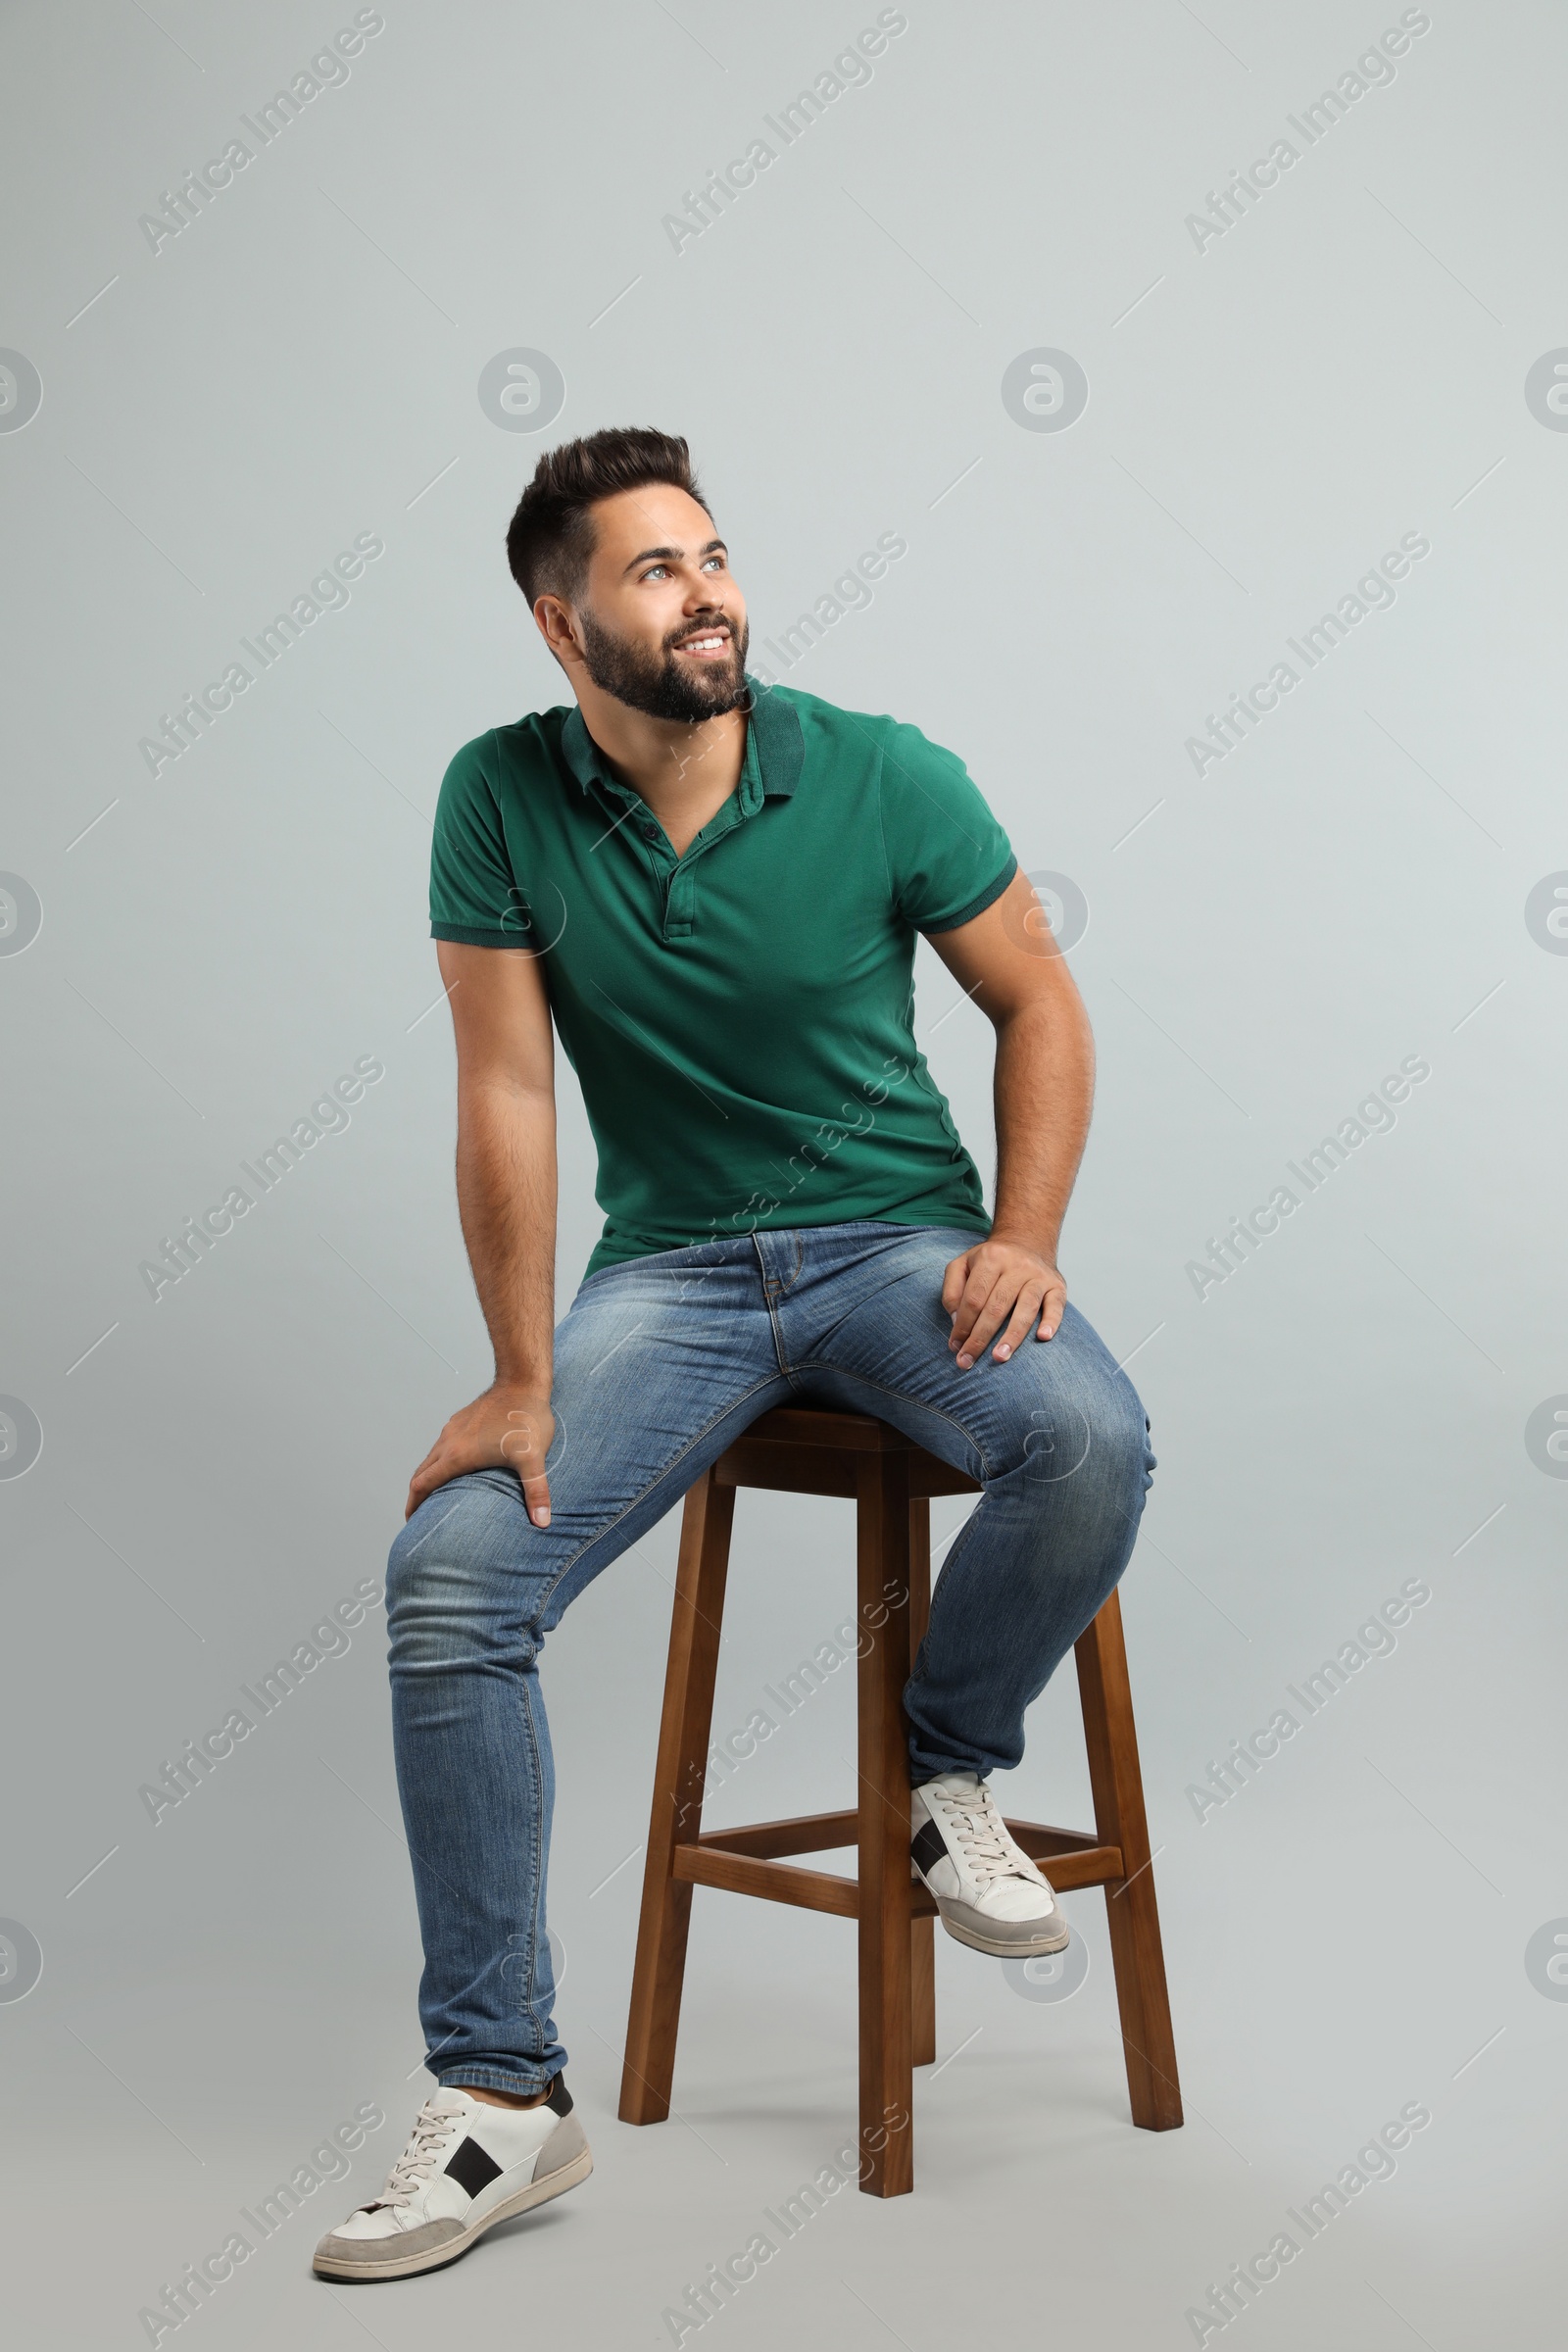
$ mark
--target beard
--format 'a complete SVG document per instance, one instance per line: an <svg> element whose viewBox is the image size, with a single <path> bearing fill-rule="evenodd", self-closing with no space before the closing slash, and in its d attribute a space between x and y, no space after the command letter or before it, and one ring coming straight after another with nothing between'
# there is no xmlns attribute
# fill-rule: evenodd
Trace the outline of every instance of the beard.
<svg viewBox="0 0 1568 2352"><path fill-rule="evenodd" d="M744 664L749 644L749 623L736 635L727 615L715 608L710 626L722 619L731 630L731 648L724 660L697 665L681 663L673 649L677 642L701 632L701 618L686 621L657 654L603 627L586 609L579 613L585 666L594 685L628 707L657 719L697 724L749 703Z"/></svg>

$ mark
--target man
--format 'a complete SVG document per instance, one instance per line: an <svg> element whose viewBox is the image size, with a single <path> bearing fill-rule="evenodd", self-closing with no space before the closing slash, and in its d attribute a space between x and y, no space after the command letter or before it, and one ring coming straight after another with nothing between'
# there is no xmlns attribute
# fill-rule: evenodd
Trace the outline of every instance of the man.
<svg viewBox="0 0 1568 2352"><path fill-rule="evenodd" d="M535 1662L544 1637L589 1581L657 1522L755 1417L778 1403L826 1403L881 1417L982 1483L982 1498L949 1551L909 1687L912 1862L957 1940L1002 1957L1058 1951L1069 1935L1047 1881L1005 1832L985 1776L1020 1761L1023 1712L1114 1586L1130 1554L1152 1461L1136 1393L1065 1296L1056 1241L1089 1123L1093 1050L1078 994L1003 832L958 760L910 727L748 679L746 606L680 438L616 429L563 446L543 459L509 529L510 566L576 701L476 737L447 769L435 824L430 911L458 1047L457 1198L496 1363L492 1386L452 1417L414 1478L386 1578L397 1760L426 1959L419 1999L435 2091L380 2196L321 2241L316 2268L332 2277L400 2277L452 2260L496 2221L569 2189L592 2166L563 2077L544 1912L553 1767ZM917 930L996 1027L996 1212L913 1038L912 951ZM566 1318L553 1334L556 1194L552 1021L579 1078L597 1148L605 1228Z"/></svg>

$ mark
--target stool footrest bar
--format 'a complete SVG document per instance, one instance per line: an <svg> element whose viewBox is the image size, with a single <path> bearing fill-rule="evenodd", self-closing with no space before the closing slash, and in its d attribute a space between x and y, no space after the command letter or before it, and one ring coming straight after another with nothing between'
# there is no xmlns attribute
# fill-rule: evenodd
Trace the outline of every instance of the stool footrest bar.
<svg viewBox="0 0 1568 2352"><path fill-rule="evenodd" d="M694 1843L765 1859L805 1852L828 1851L858 1842L859 1815L852 1809L702 1832ZM1108 1851L1096 1834L1069 1830L1061 1827L1009 1819L1006 1826L1031 1859Z"/></svg>
<svg viewBox="0 0 1568 2352"><path fill-rule="evenodd" d="M701 1845L685 1844L674 1847L671 1864L672 1876L677 1880L855 1919L859 1916L859 1889L855 1880L706 1844Z"/></svg>
<svg viewBox="0 0 1568 2352"><path fill-rule="evenodd" d="M811 1870L776 1859L783 1854L825 1851L855 1843L857 1815L843 1812L703 1834L698 1841L675 1844L671 1857L671 1876L680 1883L707 1886L851 1918L859 1917L858 1882L837 1874ZM1121 1881L1125 1871L1120 1848L1046 1826L1013 1821L1006 1824L1026 1853L1046 1867L1054 1887L1063 1892ZM920 1884L910 1880L910 1917L933 1917L938 1906Z"/></svg>
<svg viewBox="0 0 1568 2352"><path fill-rule="evenodd" d="M768 1858L805 1852L823 1852L857 1843L858 1815L852 1810L792 1818L735 1828L703 1832L695 1842L702 1847L720 1848L733 1853Z"/></svg>

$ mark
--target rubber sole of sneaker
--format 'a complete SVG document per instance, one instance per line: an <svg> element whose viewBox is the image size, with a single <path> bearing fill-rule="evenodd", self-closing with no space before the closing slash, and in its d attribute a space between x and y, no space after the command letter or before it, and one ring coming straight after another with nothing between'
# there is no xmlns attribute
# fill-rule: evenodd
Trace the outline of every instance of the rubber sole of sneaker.
<svg viewBox="0 0 1568 2352"><path fill-rule="evenodd" d="M587 2178L594 2168L590 2149L585 2148L566 2165L514 2192L461 2235L423 2253L398 2262L365 2264L329 2256L316 2258L313 2267L317 2276L360 2281L398 2278L443 2267L460 2258L493 2226L562 2195Z"/></svg>
<svg viewBox="0 0 1568 2352"><path fill-rule="evenodd" d="M990 1955L1005 1959L1026 1959L1057 1952L1065 1948L1070 1940L1070 1931L1064 1924L1058 1932L1050 1936L1026 1940L1012 1939L1004 1941L985 1937L963 1926L955 1923L941 1908L941 1898L933 1898L938 1901L942 1924L951 1936L969 1947Z"/></svg>

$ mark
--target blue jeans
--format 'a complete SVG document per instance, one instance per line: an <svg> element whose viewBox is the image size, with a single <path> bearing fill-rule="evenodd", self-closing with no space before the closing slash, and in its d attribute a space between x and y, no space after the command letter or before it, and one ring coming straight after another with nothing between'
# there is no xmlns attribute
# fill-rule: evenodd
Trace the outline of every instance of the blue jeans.
<svg viewBox="0 0 1568 2352"><path fill-rule="evenodd" d="M940 1295L945 1265L979 1239L972 1231L865 1222L740 1235L606 1268L584 1282L556 1336L550 1526L533 1527L511 1470L466 1473L427 1496L392 1544L386 1583L396 1758L425 1954L419 2004L430 2069L441 2083L526 2092L544 2087L566 2060L552 2021L554 1986L544 1918L554 1768L536 1663L544 1638L589 1582L657 1523L756 1417L778 1404L823 1404L877 1416L981 1483L983 1495L949 1550L906 1695L912 1778L1016 1766L1023 1751L1023 1713L1115 1586L1130 1556L1152 1465L1143 1405L1094 1331L1069 1303L1055 1338L959 1371Z"/></svg>

